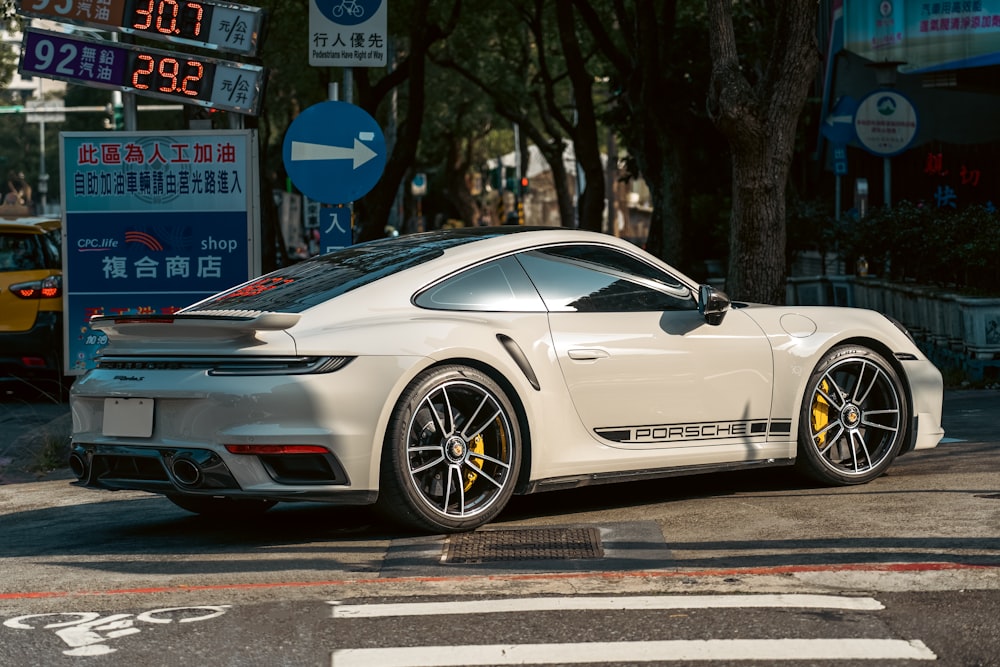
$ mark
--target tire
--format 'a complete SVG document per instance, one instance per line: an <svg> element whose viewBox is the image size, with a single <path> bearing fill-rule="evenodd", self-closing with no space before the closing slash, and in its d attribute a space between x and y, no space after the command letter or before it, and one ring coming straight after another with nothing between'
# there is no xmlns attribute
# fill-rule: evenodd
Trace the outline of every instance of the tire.
<svg viewBox="0 0 1000 667"><path fill-rule="evenodd" d="M260 499L237 499L225 497L172 494L165 496L177 506L187 511L200 515L210 517L237 518L245 516L253 516L267 511L277 503L273 501Z"/></svg>
<svg viewBox="0 0 1000 667"><path fill-rule="evenodd" d="M416 377L402 394L390 420L383 451L378 509L392 520L417 530L444 533L472 530L491 521L503 510L514 491L521 457L521 444L517 415L503 389L487 375L470 367L451 365L428 370Z"/></svg>
<svg viewBox="0 0 1000 667"><path fill-rule="evenodd" d="M882 475L894 460L907 436L908 405L902 384L894 368L881 355L866 347L849 345L832 349L822 360L809 378L800 416L797 468L809 476L826 484L839 486L862 484Z"/></svg>

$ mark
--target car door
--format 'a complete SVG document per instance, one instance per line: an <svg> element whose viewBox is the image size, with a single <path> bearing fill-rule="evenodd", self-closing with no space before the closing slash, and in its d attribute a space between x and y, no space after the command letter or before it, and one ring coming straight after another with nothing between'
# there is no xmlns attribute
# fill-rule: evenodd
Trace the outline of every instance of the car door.
<svg viewBox="0 0 1000 667"><path fill-rule="evenodd" d="M756 324L737 310L730 311L719 325L709 325L700 313L689 287L660 268L615 248L577 244L534 251L518 257L548 307L551 333L560 368L581 421L594 436L612 446L632 448L687 447L736 444L738 458L753 458L752 446L766 441L770 411L773 375L770 344Z"/></svg>

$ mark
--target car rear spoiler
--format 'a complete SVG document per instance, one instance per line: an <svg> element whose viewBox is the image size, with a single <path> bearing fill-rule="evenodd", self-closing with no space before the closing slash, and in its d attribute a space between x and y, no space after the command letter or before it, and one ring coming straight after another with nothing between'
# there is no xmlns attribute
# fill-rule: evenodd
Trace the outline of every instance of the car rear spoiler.
<svg viewBox="0 0 1000 667"><path fill-rule="evenodd" d="M299 321L301 313L206 310L172 314L126 315L102 315L91 317L90 327L106 332L111 338L138 336L154 338L237 338L263 331L281 331L289 329Z"/></svg>

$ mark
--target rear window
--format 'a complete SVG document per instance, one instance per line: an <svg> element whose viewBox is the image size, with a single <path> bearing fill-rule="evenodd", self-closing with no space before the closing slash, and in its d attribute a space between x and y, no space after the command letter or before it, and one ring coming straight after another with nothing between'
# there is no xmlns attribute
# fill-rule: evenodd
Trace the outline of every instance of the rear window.
<svg viewBox="0 0 1000 667"><path fill-rule="evenodd" d="M40 236L30 233L0 232L0 272L21 271L43 269L48 268L45 255L39 242Z"/></svg>
<svg viewBox="0 0 1000 667"><path fill-rule="evenodd" d="M181 312L189 313L208 310L244 310L282 312L300 312L379 279L422 264L442 255L447 248L477 240L474 236L451 235L430 233L367 242L315 257L278 270L238 287L188 307Z"/></svg>

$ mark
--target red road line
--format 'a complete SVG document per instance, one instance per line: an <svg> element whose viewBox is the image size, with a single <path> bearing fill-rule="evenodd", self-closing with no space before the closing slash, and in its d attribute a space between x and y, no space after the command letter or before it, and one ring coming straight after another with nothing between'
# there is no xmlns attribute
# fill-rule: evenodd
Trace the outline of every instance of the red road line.
<svg viewBox="0 0 1000 667"><path fill-rule="evenodd" d="M1000 564L977 565L957 563L932 563L925 563L813 565L802 565L704 570L600 572L544 573L517 575L477 575L422 577L400 577L365 579L347 579L306 582L283 582L179 586L85 591L61 591L0 593L0 600L5 600L168 593L229 590L260 590L274 588L300 588L409 583L442 583L475 579L491 581L516 581L594 579L617 579L715 577L776 575L815 572L869 571L874 572L923 572L1000 569Z"/></svg>

